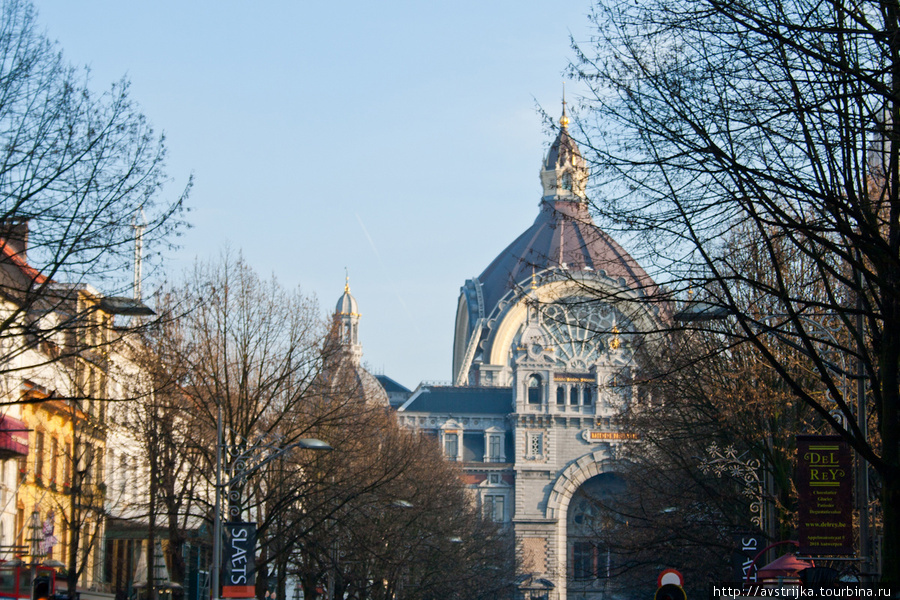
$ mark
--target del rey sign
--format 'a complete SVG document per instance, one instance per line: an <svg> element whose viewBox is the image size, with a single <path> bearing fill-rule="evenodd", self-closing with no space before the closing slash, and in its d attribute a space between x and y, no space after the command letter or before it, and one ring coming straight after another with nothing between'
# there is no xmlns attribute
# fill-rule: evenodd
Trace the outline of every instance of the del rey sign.
<svg viewBox="0 0 900 600"><path fill-rule="evenodd" d="M852 457L849 446L838 436L797 435L797 459L796 482L798 491L799 549L802 554L819 555L853 555L853 542L852 498L853 494Z"/></svg>

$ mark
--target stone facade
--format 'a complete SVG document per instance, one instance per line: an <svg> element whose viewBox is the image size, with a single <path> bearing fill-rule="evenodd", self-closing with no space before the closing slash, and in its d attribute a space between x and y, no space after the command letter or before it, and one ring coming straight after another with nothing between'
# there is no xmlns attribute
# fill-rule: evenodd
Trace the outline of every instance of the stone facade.
<svg viewBox="0 0 900 600"><path fill-rule="evenodd" d="M655 327L657 316L649 301L657 289L642 268L611 238L592 223L585 192L588 170L575 141L569 136L564 106L559 132L541 168L543 192L536 222L502 252L479 277L464 282L458 303L453 358L454 386L420 386L397 411L401 423L436 437L449 460L460 461L473 494L487 515L514 528L519 575L518 582L521 598L554 600L604 598L606 575L596 547L586 546L594 558L577 546L570 511L573 498L589 481L592 488L615 487L613 475L618 447L636 435L620 429L616 419L633 395L638 349Z"/></svg>

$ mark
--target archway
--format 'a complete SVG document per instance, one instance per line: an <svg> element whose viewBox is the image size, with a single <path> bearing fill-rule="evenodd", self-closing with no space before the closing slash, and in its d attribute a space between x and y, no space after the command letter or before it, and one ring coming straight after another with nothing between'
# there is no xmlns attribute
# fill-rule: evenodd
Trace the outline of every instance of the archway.
<svg viewBox="0 0 900 600"><path fill-rule="evenodd" d="M556 523L555 544L555 566L552 570L558 592L558 599L579 598L578 594L569 595L567 589L570 582L572 569L570 565L574 550L568 540L569 508L576 507L583 496L582 489L587 482L596 478L598 482L604 482L612 484L613 480L620 481L613 473L615 450L614 444L603 444L595 450L573 461L559 474L549 495L545 515ZM584 490L592 490L597 483L592 483Z"/></svg>
<svg viewBox="0 0 900 600"><path fill-rule="evenodd" d="M616 499L624 493L624 481L613 472L605 472L594 476L584 482L574 493L569 503L566 518L566 550L567 566L566 573L568 596L572 598L594 598L608 590L610 580L621 566L615 552L615 539L624 523L615 510Z"/></svg>

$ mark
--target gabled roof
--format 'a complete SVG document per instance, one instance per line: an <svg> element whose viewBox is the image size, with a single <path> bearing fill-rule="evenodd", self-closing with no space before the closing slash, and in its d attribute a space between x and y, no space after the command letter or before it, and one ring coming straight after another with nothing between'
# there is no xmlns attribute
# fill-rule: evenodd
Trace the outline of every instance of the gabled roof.
<svg viewBox="0 0 900 600"><path fill-rule="evenodd" d="M512 387L466 387L444 386L429 386L420 388L398 411L403 412L460 413L493 414L507 415L513 411L512 400Z"/></svg>
<svg viewBox="0 0 900 600"><path fill-rule="evenodd" d="M26 260L15 250L11 243L7 243L5 239L0 238L0 258L12 264L22 273L36 284L43 284L48 279L38 271L28 264Z"/></svg>

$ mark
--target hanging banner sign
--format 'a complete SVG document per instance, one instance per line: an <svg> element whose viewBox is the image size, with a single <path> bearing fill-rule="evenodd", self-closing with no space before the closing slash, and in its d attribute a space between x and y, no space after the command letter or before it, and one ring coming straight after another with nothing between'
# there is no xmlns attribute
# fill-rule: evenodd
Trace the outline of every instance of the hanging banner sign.
<svg viewBox="0 0 900 600"><path fill-rule="evenodd" d="M760 533L747 532L734 534L734 549L732 553L732 583L756 582L759 565L752 561L766 544L764 536Z"/></svg>
<svg viewBox="0 0 900 600"><path fill-rule="evenodd" d="M222 598L255 598L255 565L256 523L241 523L229 522L224 524L225 530L225 535L222 570L224 574L224 580L221 592Z"/></svg>
<svg viewBox="0 0 900 600"><path fill-rule="evenodd" d="M853 542L852 500L853 494L852 457L849 446L838 436L798 435L797 440L797 459L796 482L798 493L798 507L799 553L809 555L853 555Z"/></svg>

